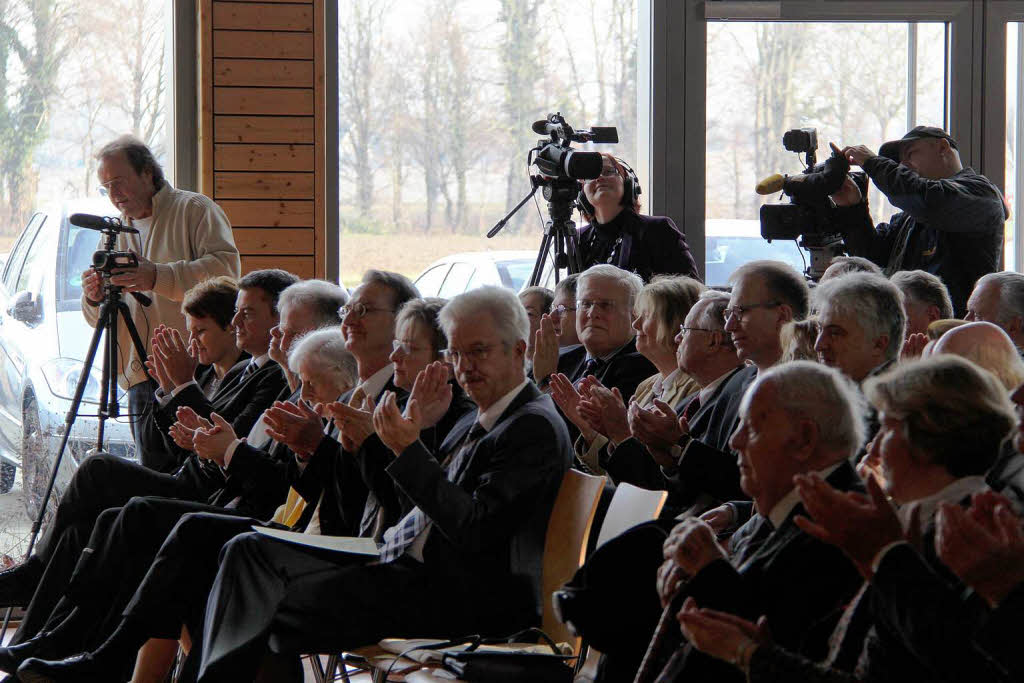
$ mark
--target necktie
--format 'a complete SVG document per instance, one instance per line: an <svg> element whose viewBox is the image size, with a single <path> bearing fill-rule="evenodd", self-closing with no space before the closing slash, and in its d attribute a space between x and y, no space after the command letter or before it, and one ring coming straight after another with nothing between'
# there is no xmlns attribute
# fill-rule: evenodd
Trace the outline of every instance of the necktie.
<svg viewBox="0 0 1024 683"><path fill-rule="evenodd" d="M406 552L416 539L427 527L430 521L419 508L415 507L396 525L387 531L384 536L384 545L380 551L379 560L382 564L392 562ZM476 443L487 432L476 422L453 457L447 463L446 473L449 481L456 481Z"/></svg>
<svg viewBox="0 0 1024 683"><path fill-rule="evenodd" d="M683 411L682 416L687 422L691 421L700 408L701 403L699 393L688 402Z"/></svg>
<svg viewBox="0 0 1024 683"><path fill-rule="evenodd" d="M257 369L256 361L252 360L247 366L244 370L242 375L241 380L244 381L249 377L255 373Z"/></svg>
<svg viewBox="0 0 1024 683"><path fill-rule="evenodd" d="M748 525L752 525L752 531L746 537L746 543L743 538L735 539L740 541L741 545L736 551L734 566L741 567L752 558L764 544L774 530L773 525L767 517L759 514L754 517L736 533L741 535Z"/></svg>
<svg viewBox="0 0 1024 683"><path fill-rule="evenodd" d="M870 606L870 600L864 600L870 583L864 582L858 592L847 606L832 633L829 642L829 653L825 663L831 668L838 668L844 671L854 671L865 637L873 622Z"/></svg>
<svg viewBox="0 0 1024 683"><path fill-rule="evenodd" d="M602 364L601 360L594 358L588 358L578 379L574 384L577 389L583 380L588 376L596 374Z"/></svg>

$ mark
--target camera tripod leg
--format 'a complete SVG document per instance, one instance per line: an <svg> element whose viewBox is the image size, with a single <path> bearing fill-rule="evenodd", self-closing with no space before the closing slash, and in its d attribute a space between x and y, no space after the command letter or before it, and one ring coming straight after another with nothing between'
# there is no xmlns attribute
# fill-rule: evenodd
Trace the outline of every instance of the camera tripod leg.
<svg viewBox="0 0 1024 683"><path fill-rule="evenodd" d="M542 240L534 268L529 280L529 286L535 286L539 284L543 275L544 266L547 260L551 246L552 235L547 231ZM556 282L558 273L557 264L557 255L554 264L555 266L555 272Z"/></svg>
<svg viewBox="0 0 1024 683"><path fill-rule="evenodd" d="M64 431L51 470L48 482L37 516L32 525L28 546L25 557L26 561L31 556L43 522L55 483L79 408L81 404L101 337L107 329L106 320L113 315L112 301L108 299L101 304L99 320L94 330L79 379L68 412L66 413ZM9 624L13 608L9 607L6 611L0 633L5 633ZM103 418L100 419L100 432L102 433Z"/></svg>

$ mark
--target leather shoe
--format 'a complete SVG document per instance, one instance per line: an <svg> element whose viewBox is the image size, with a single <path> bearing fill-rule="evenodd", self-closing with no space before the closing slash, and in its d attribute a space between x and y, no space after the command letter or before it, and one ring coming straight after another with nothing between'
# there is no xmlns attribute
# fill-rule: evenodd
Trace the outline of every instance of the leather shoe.
<svg viewBox="0 0 1024 683"><path fill-rule="evenodd" d="M80 683L109 683L117 678L111 672L109 667L103 665L88 654L81 654L63 660L51 661L35 658L31 658L24 661L17 671L17 678L24 683L58 683L62 681Z"/></svg>
<svg viewBox="0 0 1024 683"><path fill-rule="evenodd" d="M0 671L14 673L23 662L32 657L41 658L52 658L58 656L59 652L48 632L44 632L20 644L7 647L0 647Z"/></svg>
<svg viewBox="0 0 1024 683"><path fill-rule="evenodd" d="M24 562L0 573L0 607L25 606L29 604L42 576L44 568L42 560L33 555Z"/></svg>

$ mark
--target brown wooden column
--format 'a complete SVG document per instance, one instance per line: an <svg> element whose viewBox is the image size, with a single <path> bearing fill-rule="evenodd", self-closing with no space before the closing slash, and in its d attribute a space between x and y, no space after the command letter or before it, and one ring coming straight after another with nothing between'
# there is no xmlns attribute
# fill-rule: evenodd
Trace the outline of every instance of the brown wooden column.
<svg viewBox="0 0 1024 683"><path fill-rule="evenodd" d="M201 191L222 205L233 225L235 241L242 255L242 272L278 266L305 278L324 276L324 242L326 233L324 199L325 168L324 129L324 0L243 2L232 0L197 0L198 23L200 110L199 138Z"/></svg>

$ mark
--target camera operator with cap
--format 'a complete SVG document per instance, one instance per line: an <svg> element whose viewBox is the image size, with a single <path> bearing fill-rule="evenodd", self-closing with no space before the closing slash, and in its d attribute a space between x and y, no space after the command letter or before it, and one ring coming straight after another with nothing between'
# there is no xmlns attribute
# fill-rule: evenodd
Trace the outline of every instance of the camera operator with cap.
<svg viewBox="0 0 1024 683"><path fill-rule="evenodd" d="M849 180L833 199L840 208L841 223L847 248L851 254L866 257L883 267L886 277L900 270L923 270L941 278L948 287L956 316L961 317L965 311L967 299L977 279L987 273L999 270L1005 220L1009 213L999 189L987 178L962 165L955 140L940 128L918 125L901 139L883 144L878 155L864 145L833 149L864 170L890 202L901 210L889 222L873 226L865 196Z"/></svg>
<svg viewBox="0 0 1024 683"><path fill-rule="evenodd" d="M97 175L111 202L121 213L122 222L139 233L122 232L117 236L116 250L135 252L139 266L113 271L110 284L123 287L126 292L145 292L153 301L147 308L132 296L124 297L140 336L149 351L152 333L160 324L185 332L184 320L180 309L185 292L200 282L215 276L225 275L237 278L240 274L240 258L234 242L230 224L221 208L206 196L173 188L164 178L163 171L150 149L134 136L124 135L105 145L96 156L99 161ZM126 388L133 435L139 461L148 466L144 444L140 443L143 430L135 430L135 423L152 403L155 384L148 376L124 323L120 321L117 341L119 352L117 374L119 386ZM91 327L97 324L104 293L102 275L91 267L82 274L82 311Z"/></svg>
<svg viewBox="0 0 1024 683"><path fill-rule="evenodd" d="M670 218L640 215L640 188L635 173L611 154L603 154L603 169L599 178L583 181L579 199L581 214L590 223L581 229L579 236L579 248L582 271L593 265L607 263L637 274L647 283L656 274L680 274L699 279L698 271L684 235Z"/></svg>

